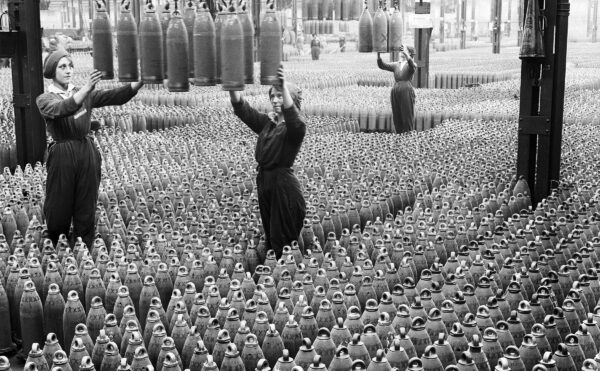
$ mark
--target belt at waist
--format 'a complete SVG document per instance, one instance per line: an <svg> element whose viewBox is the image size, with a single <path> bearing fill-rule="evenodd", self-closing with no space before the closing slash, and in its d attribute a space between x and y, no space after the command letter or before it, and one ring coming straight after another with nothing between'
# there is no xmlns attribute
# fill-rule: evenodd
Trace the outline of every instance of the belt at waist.
<svg viewBox="0 0 600 371"><path fill-rule="evenodd" d="M79 138L73 138L55 139L54 137L51 143L60 144L60 143L75 142L84 142L88 141L88 140L92 142L94 141L94 137L90 135L86 135L86 136Z"/></svg>
<svg viewBox="0 0 600 371"><path fill-rule="evenodd" d="M263 171L282 170L288 170L292 168L288 167L282 166L265 167L258 165L255 169L259 172Z"/></svg>

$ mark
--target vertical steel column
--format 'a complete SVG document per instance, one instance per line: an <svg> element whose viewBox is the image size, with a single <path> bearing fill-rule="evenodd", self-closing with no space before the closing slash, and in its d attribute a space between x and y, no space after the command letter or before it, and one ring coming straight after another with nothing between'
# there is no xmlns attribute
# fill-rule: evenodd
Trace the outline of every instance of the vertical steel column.
<svg viewBox="0 0 600 371"><path fill-rule="evenodd" d="M477 28L477 21L476 4L477 0L471 0L471 40L477 40L478 35Z"/></svg>
<svg viewBox="0 0 600 371"><path fill-rule="evenodd" d="M63 9L65 20L67 24L71 25L70 16L69 4L67 0L66 2L63 3Z"/></svg>
<svg viewBox="0 0 600 371"><path fill-rule="evenodd" d="M466 47L466 27L467 7L467 3L466 5L467 0L460 0L460 8L459 6L460 14L460 49L465 49Z"/></svg>
<svg viewBox="0 0 600 371"><path fill-rule="evenodd" d="M560 172L564 105L565 78L566 70L566 62L568 38L568 27L570 11L570 4L569 0L558 0L556 15L556 53L554 56L554 81L552 105L552 130L550 139L551 146L549 176L551 188L559 180Z"/></svg>
<svg viewBox="0 0 600 371"><path fill-rule="evenodd" d="M492 38L493 54L500 54L501 29L502 17L502 0L492 0L492 20L493 26L491 34Z"/></svg>
<svg viewBox="0 0 600 371"><path fill-rule="evenodd" d="M18 31L16 50L12 63L13 96L17 153L18 163L23 167L28 163L32 164L43 159L46 148L46 136L45 125L36 104L36 99L44 90L42 74L40 11L40 0L9 0L8 6L11 29Z"/></svg>
<svg viewBox="0 0 600 371"><path fill-rule="evenodd" d="M518 135L517 168L517 176L524 176L532 191L534 190L536 165L537 145L537 135L529 131L529 124L527 116L534 117L539 115L539 104L541 65L535 61L523 60L521 68L520 103L520 111ZM531 0L525 0L526 2Z"/></svg>
<svg viewBox="0 0 600 371"><path fill-rule="evenodd" d="M456 21L456 26L454 30L454 37L459 38L460 36L460 20L461 16L460 12L461 6L461 0L455 0Z"/></svg>
<svg viewBox="0 0 600 371"><path fill-rule="evenodd" d="M591 33L592 25L591 27L592 21L592 1L594 0L587 0L587 8L586 19L587 23L586 32L586 37L589 37Z"/></svg>
<svg viewBox="0 0 600 371"><path fill-rule="evenodd" d="M512 0L508 0L508 8L506 26L505 33L507 37L510 37L511 36L511 32L512 8Z"/></svg>
<svg viewBox="0 0 600 371"><path fill-rule="evenodd" d="M72 28L76 28L76 22L77 24L76 18L77 20L76 12L75 3L74 5L74 0L71 0L71 6L72 22L71 26Z"/></svg>
<svg viewBox="0 0 600 371"><path fill-rule="evenodd" d="M536 174L537 144L537 133L533 130L531 122L539 115L539 103L541 71L541 65L538 61L527 59L522 61L521 70L520 100L518 138L517 167L517 177L524 176L532 192L535 192ZM540 126L546 125L549 129L549 117L547 122L542 121ZM528 1L539 1L537 0L524 0L524 9L527 8ZM520 24L524 23L524 14Z"/></svg>
<svg viewBox="0 0 600 371"><path fill-rule="evenodd" d="M78 0L78 4L79 22L79 29L82 35L83 35L84 26L83 15L83 7L82 0Z"/></svg>
<svg viewBox="0 0 600 371"><path fill-rule="evenodd" d="M523 0L518 0L517 14L518 20L517 42L517 45L520 46L521 44L522 32L524 16Z"/></svg>
<svg viewBox="0 0 600 371"><path fill-rule="evenodd" d="M535 204L547 195L550 189L550 180L549 176L550 168L550 158L552 151L550 139L552 133L554 129L552 119L553 107L553 93L555 81L555 65L553 56L554 46L554 32L556 21L556 1L544 0L544 14L546 18L546 27L543 40L546 53L546 57L542 63L542 73L539 109L539 115L543 117L546 122L546 126L544 132L538 134L538 143L536 165L536 181L535 185L530 187L533 191L534 197ZM566 44L564 48L566 51Z"/></svg>
<svg viewBox="0 0 600 371"><path fill-rule="evenodd" d="M414 75L413 80L414 85L418 88L428 88L429 76L429 47L432 28L425 28L423 29L415 29L415 43L416 55L414 60L417 65L417 70Z"/></svg>
<svg viewBox="0 0 600 371"><path fill-rule="evenodd" d="M535 205L548 194L551 188L555 186L560 174L560 165L565 82L566 61L568 32L569 0L561 0L557 2L552 0L525 0L525 10L529 1L539 1L546 20L543 40L545 52L545 59L524 59L522 63L520 108L518 142L517 175L526 177L532 192L533 201Z"/></svg>
<svg viewBox="0 0 600 371"><path fill-rule="evenodd" d="M414 59L417 66L417 69L413 77L413 85L419 88L427 88L429 80L429 47L432 30L432 28L414 28L414 42L416 55ZM431 14L430 9L430 3L420 0L415 2L415 14Z"/></svg>
<svg viewBox="0 0 600 371"><path fill-rule="evenodd" d="M445 41L445 0L440 0L440 12L439 37L439 41L442 45Z"/></svg>
<svg viewBox="0 0 600 371"><path fill-rule="evenodd" d="M592 19L591 33L592 35L592 42L597 42L598 21L598 13L599 1L597 0L593 0Z"/></svg>

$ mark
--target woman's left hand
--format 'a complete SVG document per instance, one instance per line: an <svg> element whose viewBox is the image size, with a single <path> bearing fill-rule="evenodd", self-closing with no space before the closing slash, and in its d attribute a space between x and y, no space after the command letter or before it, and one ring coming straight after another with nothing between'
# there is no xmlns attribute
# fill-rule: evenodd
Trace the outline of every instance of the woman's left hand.
<svg viewBox="0 0 600 371"><path fill-rule="evenodd" d="M274 85L275 88L281 91L283 98L283 108L288 108L293 107L294 103L285 82L283 64L280 64L277 73L277 81Z"/></svg>
<svg viewBox="0 0 600 371"><path fill-rule="evenodd" d="M276 86L281 89L283 88L285 83L284 72L283 64L280 64L280 65L277 72L277 81Z"/></svg>

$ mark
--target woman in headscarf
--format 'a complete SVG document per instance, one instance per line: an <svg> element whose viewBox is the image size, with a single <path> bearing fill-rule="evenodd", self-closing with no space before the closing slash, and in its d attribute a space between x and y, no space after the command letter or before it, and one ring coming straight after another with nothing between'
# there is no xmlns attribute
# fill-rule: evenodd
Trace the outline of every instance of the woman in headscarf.
<svg viewBox="0 0 600 371"><path fill-rule="evenodd" d="M55 245L61 233L67 235L72 222L74 237L81 237L86 246L91 249L95 234L95 213L101 176L101 155L94 142L94 138L90 136L92 108L124 104L134 97L144 83L136 82L110 90L96 90L95 86L101 80L101 71L92 71L83 87L77 88L71 82L74 73L72 57L64 50L59 48L46 58L43 69L44 77L52 80L47 92L39 96L35 101L46 123L48 134L53 138L48 148L46 191L46 199L44 205L44 212L47 222L48 236Z"/></svg>
<svg viewBox="0 0 600 371"><path fill-rule="evenodd" d="M279 82L269 89L269 98L274 111L267 114L260 113L246 102L238 91L230 91L230 97L234 112L258 137L255 152L255 158L258 163L257 188L260 212L268 250L273 249L278 259L281 257L283 248L299 238L306 212L306 206L301 185L293 172L292 167L301 147L306 131L306 126L300 114L302 97L300 89L292 83L285 81L282 66L278 72Z"/></svg>
<svg viewBox="0 0 600 371"><path fill-rule="evenodd" d="M379 52L377 55L377 63L379 68L388 71L393 72L395 81L394 86L391 91L391 101L394 125L396 133L402 133L414 130L414 116L415 94L411 81L416 70L416 65L413 59L415 53L414 48L403 46L399 53L400 59L398 62L388 63L383 62Z"/></svg>

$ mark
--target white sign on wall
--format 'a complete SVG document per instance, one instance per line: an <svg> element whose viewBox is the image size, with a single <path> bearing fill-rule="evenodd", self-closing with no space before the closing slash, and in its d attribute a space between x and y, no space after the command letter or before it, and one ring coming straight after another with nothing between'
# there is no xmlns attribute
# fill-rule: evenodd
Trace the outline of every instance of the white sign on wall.
<svg viewBox="0 0 600 371"><path fill-rule="evenodd" d="M415 12L412 16L412 20L409 19L410 22L409 25L410 28L433 28L433 20L431 16L431 6L430 2L424 1L415 2Z"/></svg>
<svg viewBox="0 0 600 371"><path fill-rule="evenodd" d="M409 24L411 28L433 28L433 20L430 14L411 14L412 16L412 20L409 19L410 23Z"/></svg>

